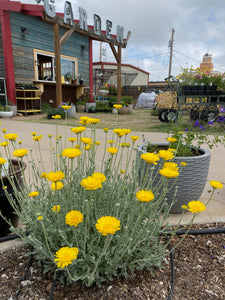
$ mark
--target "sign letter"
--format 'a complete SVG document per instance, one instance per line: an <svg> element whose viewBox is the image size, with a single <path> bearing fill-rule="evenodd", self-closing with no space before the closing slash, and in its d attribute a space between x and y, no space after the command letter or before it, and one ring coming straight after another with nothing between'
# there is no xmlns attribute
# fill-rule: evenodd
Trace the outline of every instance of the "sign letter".
<svg viewBox="0 0 225 300"><path fill-rule="evenodd" d="M64 7L64 23L67 24L71 25L72 26L74 25L74 21L72 7L70 2L66 1Z"/></svg>
<svg viewBox="0 0 225 300"><path fill-rule="evenodd" d="M117 42L121 43L122 45L123 41L124 31L124 27L119 27L121 26L117 25Z"/></svg>
<svg viewBox="0 0 225 300"><path fill-rule="evenodd" d="M44 4L44 10L46 14L50 17L55 17L56 14L55 9L55 5L49 3L49 0L43 0ZM50 0L50 2L55 3L55 0Z"/></svg>
<svg viewBox="0 0 225 300"><path fill-rule="evenodd" d="M106 38L110 40L112 39L112 34L110 33L111 31L112 26L112 22L108 20L106 20Z"/></svg>
<svg viewBox="0 0 225 300"><path fill-rule="evenodd" d="M86 31L88 31L87 20L87 14L86 10L82 9L84 8L79 7L79 23L80 29L82 29Z"/></svg>
<svg viewBox="0 0 225 300"><path fill-rule="evenodd" d="M101 35L101 19L98 15L94 14L94 34L97 35Z"/></svg>

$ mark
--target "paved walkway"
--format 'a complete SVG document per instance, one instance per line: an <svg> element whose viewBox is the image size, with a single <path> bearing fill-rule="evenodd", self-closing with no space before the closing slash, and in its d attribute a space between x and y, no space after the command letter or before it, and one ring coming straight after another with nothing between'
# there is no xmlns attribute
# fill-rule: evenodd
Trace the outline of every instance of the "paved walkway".
<svg viewBox="0 0 225 300"><path fill-rule="evenodd" d="M218 222L225 222L225 149L224 145L219 145L212 150L211 151L211 158L208 178L206 186L199 200L206 202L210 195L209 191L212 190L209 184L209 180L217 180L224 184L224 188L221 190L216 190L216 193L204 212L200 213L198 217L196 218L195 223L200 224L206 224ZM0 119L2 124L0 128L6 128L8 133L17 133L19 136L19 140L23 142L21 147L29 149L34 146L30 132L35 132L39 135L43 135L41 144L43 159L46 164L49 160L49 142L48 135L51 134L56 137L56 125L46 124L31 123L6 119ZM143 133L137 132L132 132L133 135L137 135L142 139L144 134L144 138L152 142L165 142L167 135L166 133L153 133L147 132ZM15 241L9 241L11 242L0 243L0 251L8 249L11 247L15 247L16 243ZM103 130L97 130L97 138L95 139L103 142L105 138L105 134ZM180 215L171 215L169 221L170 225L176 225ZM186 224L192 216L192 213L186 212L182 224ZM58 126L58 134L65 135L65 126ZM66 136L68 137L75 136L71 133L69 125L66 129ZM96 158L99 164L101 163L102 154L100 150ZM5 139L0 137L0 142Z"/></svg>

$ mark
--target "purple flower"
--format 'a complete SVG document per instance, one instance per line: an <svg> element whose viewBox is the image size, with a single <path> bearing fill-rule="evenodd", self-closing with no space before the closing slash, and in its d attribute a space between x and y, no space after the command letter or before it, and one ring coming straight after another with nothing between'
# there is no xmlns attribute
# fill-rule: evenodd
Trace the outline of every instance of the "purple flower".
<svg viewBox="0 0 225 300"><path fill-rule="evenodd" d="M203 126L201 125L199 125L199 127L201 130L205 130Z"/></svg>
<svg viewBox="0 0 225 300"><path fill-rule="evenodd" d="M223 116L219 117L220 118L216 121L218 122L222 122L220 123L224 122L225 118L224 116Z"/></svg>
<svg viewBox="0 0 225 300"><path fill-rule="evenodd" d="M208 123L209 125L213 125L215 123L213 121L209 121Z"/></svg>
<svg viewBox="0 0 225 300"><path fill-rule="evenodd" d="M199 120L195 121L195 122L193 126L196 127L194 126L199 126Z"/></svg>
<svg viewBox="0 0 225 300"><path fill-rule="evenodd" d="M188 131L188 128L187 128L185 129L184 130L184 131Z"/></svg>

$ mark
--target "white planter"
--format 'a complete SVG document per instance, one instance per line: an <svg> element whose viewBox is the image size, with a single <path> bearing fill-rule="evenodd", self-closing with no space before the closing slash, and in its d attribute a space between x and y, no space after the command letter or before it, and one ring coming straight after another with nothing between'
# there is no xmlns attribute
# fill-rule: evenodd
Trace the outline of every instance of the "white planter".
<svg viewBox="0 0 225 300"><path fill-rule="evenodd" d="M71 118L75 117L76 111L76 106L73 104L71 104L71 108L67 111L69 112L67 113L69 118Z"/></svg>
<svg viewBox="0 0 225 300"><path fill-rule="evenodd" d="M89 112L89 109L92 107L96 108L96 103L94 102L89 102L87 103L86 104L86 112Z"/></svg>
<svg viewBox="0 0 225 300"><path fill-rule="evenodd" d="M6 105L6 108L7 106L10 110L11 111L13 112L13 116L16 116L17 114L17 106L15 105Z"/></svg>
<svg viewBox="0 0 225 300"><path fill-rule="evenodd" d="M0 118L11 118L13 115L13 111L0 111Z"/></svg>

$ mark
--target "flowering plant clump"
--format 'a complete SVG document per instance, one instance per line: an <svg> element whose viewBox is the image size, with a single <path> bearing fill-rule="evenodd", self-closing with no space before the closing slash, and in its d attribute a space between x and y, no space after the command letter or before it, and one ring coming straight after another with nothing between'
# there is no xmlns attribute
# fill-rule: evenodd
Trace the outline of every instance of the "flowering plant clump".
<svg viewBox="0 0 225 300"><path fill-rule="evenodd" d="M168 245L163 242L162 236L167 234L168 226L166 221L169 215L170 207L165 200L169 179L179 176L182 171L182 167L170 161L174 154L172 150L158 154L144 155L140 158L145 160L151 168L158 164L161 156L164 164L161 170L162 175L159 183L155 184L153 178L147 181L138 171L138 162L135 158L135 144L140 137L131 134L131 129L114 128L112 131L105 127L101 133L105 136L105 142L97 143L96 138L97 132L96 125L100 122L81 117L82 126L71 128L71 137L65 139L60 136L58 126L56 132L56 140L50 135L44 136L39 140L32 139L37 133L30 137L35 149L17 149L16 134L6 135L5 139L11 141L7 144L1 144L1 156L6 156L0 158L0 168L4 168L6 161L10 159L10 154L15 155L19 163L26 159L28 170L27 175L23 174L23 187L18 190L14 183L14 197L5 191L24 228L18 228L11 227L11 231L19 235L27 245L32 245L32 253L43 266L44 271L57 275L68 283L80 281L87 286L94 284L100 285L105 281L111 280L116 276L128 276L129 270L160 267L163 259L168 253L166 249ZM203 210L204 206L198 202L189 204L183 209L193 213L193 217L190 223L189 227L198 213ZM45 138L49 140L49 158L47 166L42 161L41 144ZM214 190L221 187L220 183L212 181L212 197ZM100 150L100 162L95 158ZM92 124L92 128L86 128L86 124ZM113 141L109 146L108 141ZM30 233L27 235L24 229Z"/></svg>

